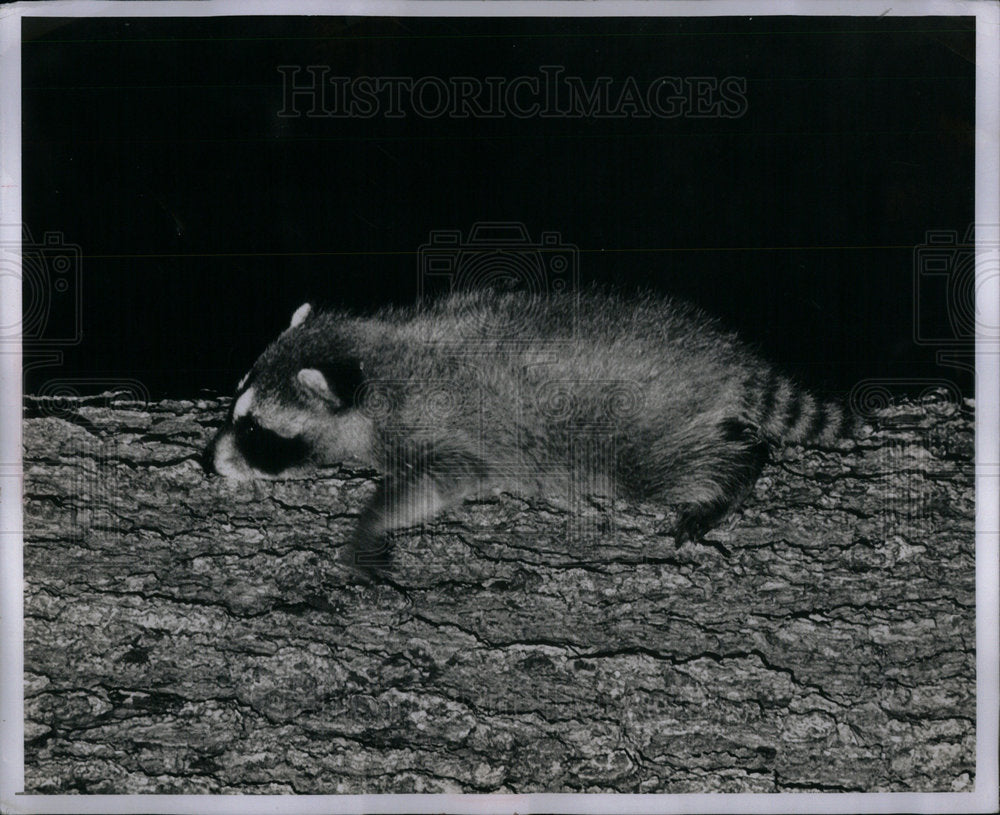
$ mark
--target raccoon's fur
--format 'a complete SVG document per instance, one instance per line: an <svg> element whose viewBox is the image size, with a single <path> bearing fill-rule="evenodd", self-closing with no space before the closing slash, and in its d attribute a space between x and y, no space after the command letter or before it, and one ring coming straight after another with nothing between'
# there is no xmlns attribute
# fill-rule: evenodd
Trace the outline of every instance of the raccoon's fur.
<svg viewBox="0 0 1000 815"><path fill-rule="evenodd" d="M678 509L677 540L698 537L740 503L761 472L771 446L794 442L832 443L847 429L841 408L802 391L700 311L661 297L626 298L602 293L539 295L485 292L453 294L424 307L388 308L366 317L337 312L314 314L307 303L297 310L288 329L271 344L240 383L228 420L206 451L209 467L219 474L239 479L285 477L328 463L357 462L380 470L385 478L371 505L362 514L354 546L358 559L372 565L384 560L386 532L418 523L484 488L555 497L571 482L576 489L610 490L627 498L656 500Z"/></svg>

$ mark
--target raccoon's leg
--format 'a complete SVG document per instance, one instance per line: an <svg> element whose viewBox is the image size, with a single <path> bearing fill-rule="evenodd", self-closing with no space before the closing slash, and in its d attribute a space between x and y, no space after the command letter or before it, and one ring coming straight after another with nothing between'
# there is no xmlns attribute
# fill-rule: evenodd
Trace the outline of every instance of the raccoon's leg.
<svg viewBox="0 0 1000 815"><path fill-rule="evenodd" d="M372 500L362 513L350 549L353 564L365 571L379 572L391 566L392 553L388 536L391 531L416 525L431 518L449 504L431 478L425 476L409 478L392 475L386 478L378 488Z"/></svg>
<svg viewBox="0 0 1000 815"><path fill-rule="evenodd" d="M390 532L419 524L432 518L445 509L456 504L476 490L486 473L486 466L470 451L460 447L440 444L415 452L411 450L401 457L392 471L383 481L372 500L362 513L350 550L354 565L369 573L383 571L391 565L392 554L388 538Z"/></svg>
<svg viewBox="0 0 1000 815"><path fill-rule="evenodd" d="M701 445L683 466L684 470L669 492L680 501L679 516L672 533L678 545L688 540L700 540L704 534L740 505L759 477L768 459L769 445L756 426L744 421L732 419L721 422L711 443Z"/></svg>

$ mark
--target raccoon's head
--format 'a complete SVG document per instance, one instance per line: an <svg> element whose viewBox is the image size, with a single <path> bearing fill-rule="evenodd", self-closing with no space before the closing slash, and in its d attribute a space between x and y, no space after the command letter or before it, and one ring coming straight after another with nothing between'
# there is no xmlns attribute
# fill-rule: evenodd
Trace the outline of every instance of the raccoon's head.
<svg viewBox="0 0 1000 815"><path fill-rule="evenodd" d="M299 474L315 465L351 461L372 463L372 421L359 410L357 401L364 380L361 364L327 331L328 325L316 325L308 302L294 312L290 326L261 356L239 383L226 424L211 442L205 454L206 467L213 472L236 479L279 478Z"/></svg>

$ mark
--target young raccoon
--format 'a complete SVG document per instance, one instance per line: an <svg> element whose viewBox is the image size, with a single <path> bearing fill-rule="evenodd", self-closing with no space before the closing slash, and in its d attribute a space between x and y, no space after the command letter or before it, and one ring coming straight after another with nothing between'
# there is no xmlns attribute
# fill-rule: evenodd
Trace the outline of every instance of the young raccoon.
<svg viewBox="0 0 1000 815"><path fill-rule="evenodd" d="M378 469L385 477L373 501L362 513L354 545L356 561L372 567L387 563L386 532L418 523L486 488L545 497L595 483L631 499L655 499L678 509L677 541L699 537L738 505L760 474L772 445L795 442L833 443L847 428L841 408L805 393L695 308L651 295L633 299L599 293L548 295L484 292L453 294L424 307L387 308L365 318L341 312L314 313L306 303L240 382L227 422L205 451L208 467L223 476L240 479L286 477L327 463L356 462Z"/></svg>

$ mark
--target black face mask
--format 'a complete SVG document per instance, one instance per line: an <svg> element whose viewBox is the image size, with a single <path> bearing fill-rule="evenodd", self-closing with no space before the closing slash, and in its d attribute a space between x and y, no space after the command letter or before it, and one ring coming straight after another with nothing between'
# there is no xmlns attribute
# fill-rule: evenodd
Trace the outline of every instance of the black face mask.
<svg viewBox="0 0 1000 815"><path fill-rule="evenodd" d="M307 457L308 445L301 437L285 438L263 427L255 420L247 415L236 420L234 424L234 432L237 445L250 465L256 469L269 474L275 474L303 461Z"/></svg>

